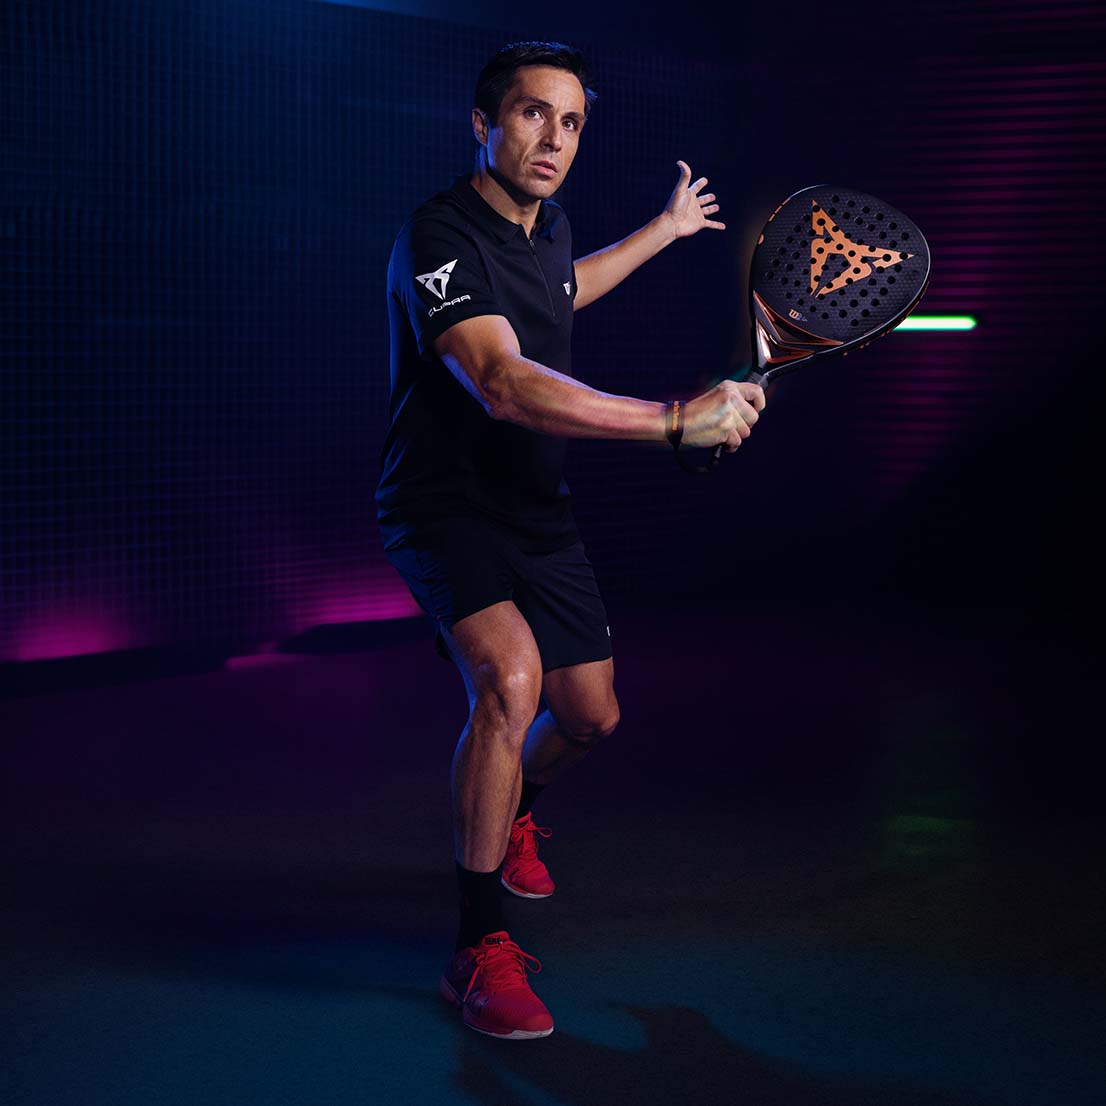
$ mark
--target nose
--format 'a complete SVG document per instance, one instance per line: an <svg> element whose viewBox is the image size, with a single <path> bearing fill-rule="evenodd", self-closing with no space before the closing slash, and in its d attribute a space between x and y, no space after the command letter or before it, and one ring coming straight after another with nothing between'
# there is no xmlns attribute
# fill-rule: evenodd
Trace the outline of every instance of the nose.
<svg viewBox="0 0 1106 1106"><path fill-rule="evenodd" d="M563 142L563 137L561 124L555 120L551 120L545 129L543 136L543 145L553 151L558 151L562 148Z"/></svg>

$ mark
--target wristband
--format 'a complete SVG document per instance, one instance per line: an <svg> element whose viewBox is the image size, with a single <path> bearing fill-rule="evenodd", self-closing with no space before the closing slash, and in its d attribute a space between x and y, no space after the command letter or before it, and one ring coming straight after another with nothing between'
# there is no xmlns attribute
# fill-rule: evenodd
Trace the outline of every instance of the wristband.
<svg viewBox="0 0 1106 1106"><path fill-rule="evenodd" d="M686 402L677 400L665 405L666 438L677 451L683 437Z"/></svg>
<svg viewBox="0 0 1106 1106"><path fill-rule="evenodd" d="M684 432L687 401L673 401L665 405L665 420L666 438L672 444L677 464L687 472L699 474L711 472L717 465L722 451L720 447L711 454L706 465L688 462L680 452L680 446Z"/></svg>

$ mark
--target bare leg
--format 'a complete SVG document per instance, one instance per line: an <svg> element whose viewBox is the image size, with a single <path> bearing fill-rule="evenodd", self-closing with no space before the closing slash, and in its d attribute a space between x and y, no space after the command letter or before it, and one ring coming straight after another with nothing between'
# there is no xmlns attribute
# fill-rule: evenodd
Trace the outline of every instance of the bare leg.
<svg viewBox="0 0 1106 1106"><path fill-rule="evenodd" d="M613 660L608 660L554 669L544 676L543 689L549 709L541 713L529 727L522 758L522 773L528 781L543 785L550 782L566 769L583 758L598 741L610 735L618 723L619 711L613 688Z"/></svg>
<svg viewBox="0 0 1106 1106"><path fill-rule="evenodd" d="M456 859L465 869L481 872L492 872L503 859L521 789L521 758L527 730L536 713L541 687L540 656L528 625L511 601L494 605L456 623L444 638L464 679L469 698L470 717L456 748L452 764L453 819Z"/></svg>

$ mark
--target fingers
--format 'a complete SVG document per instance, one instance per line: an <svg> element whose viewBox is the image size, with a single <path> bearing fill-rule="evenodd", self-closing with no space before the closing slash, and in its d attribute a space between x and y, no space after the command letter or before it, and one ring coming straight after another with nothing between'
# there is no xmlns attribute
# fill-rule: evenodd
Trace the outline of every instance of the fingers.
<svg viewBox="0 0 1106 1106"><path fill-rule="evenodd" d="M741 382L730 380L724 380L719 384L719 388L723 389L732 397L738 397L753 408L755 412L763 411L766 404L766 399L764 391L760 385L745 381Z"/></svg>
<svg viewBox="0 0 1106 1106"><path fill-rule="evenodd" d="M691 179L691 170L688 164L682 160L678 160L676 164L680 167L681 173L681 183L686 185L686 181ZM687 189L693 194L697 195L708 182L708 178L702 176ZM710 199L715 198L711 195Z"/></svg>
<svg viewBox="0 0 1106 1106"><path fill-rule="evenodd" d="M759 414L755 407L750 403L739 393L730 391L729 400L730 412L735 416L735 424L734 428L742 438L748 437L753 427L758 420Z"/></svg>
<svg viewBox="0 0 1106 1106"><path fill-rule="evenodd" d="M751 432L751 428L740 419L737 424L728 434L723 443L727 452L731 453L736 451L744 440L750 436Z"/></svg>
<svg viewBox="0 0 1106 1106"><path fill-rule="evenodd" d="M733 421L732 427L726 428L725 448L727 452L735 452L742 442L749 437L765 405L763 389L757 385L745 382L723 381L720 386L726 393L730 409L729 414Z"/></svg>
<svg viewBox="0 0 1106 1106"><path fill-rule="evenodd" d="M703 221L699 226L715 230L726 230L726 223L717 220L713 220L707 217L715 214L720 210L716 195L712 193L701 194L708 183L708 177L700 177L693 183L689 183L691 176L690 166L684 160L678 160L677 164L680 170L680 177L670 202L675 202L680 191L695 197Z"/></svg>
<svg viewBox="0 0 1106 1106"><path fill-rule="evenodd" d="M757 411L742 396L735 382L726 380L717 387L723 394L722 403L717 415L716 433L720 436L715 438L715 442L725 446L727 452L733 452L751 435L753 426L759 417Z"/></svg>
<svg viewBox="0 0 1106 1106"><path fill-rule="evenodd" d="M748 382L736 382L736 385L741 395L746 402L752 405L755 411L759 412L764 410L766 403L766 398L762 386Z"/></svg>
<svg viewBox="0 0 1106 1106"><path fill-rule="evenodd" d="M765 405L764 391L759 385L727 379L691 402L688 407L687 424L684 440L689 445L711 447L724 446L727 452L734 452L750 435Z"/></svg>
<svg viewBox="0 0 1106 1106"><path fill-rule="evenodd" d="M700 190L708 183L708 178L702 177L688 189L689 194L696 196L700 211L704 218L703 226L718 230L725 230L725 224L719 221L706 218L717 213L721 208L714 193L699 194Z"/></svg>

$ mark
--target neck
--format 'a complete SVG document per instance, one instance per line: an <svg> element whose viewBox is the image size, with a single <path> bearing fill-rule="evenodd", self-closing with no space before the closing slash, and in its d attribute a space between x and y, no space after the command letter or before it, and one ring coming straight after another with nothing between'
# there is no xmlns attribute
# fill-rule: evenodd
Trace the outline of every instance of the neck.
<svg viewBox="0 0 1106 1106"><path fill-rule="evenodd" d="M503 217L521 226L528 237L531 236L541 204L541 200L522 193L488 167L483 157L479 156L470 183L488 204Z"/></svg>

